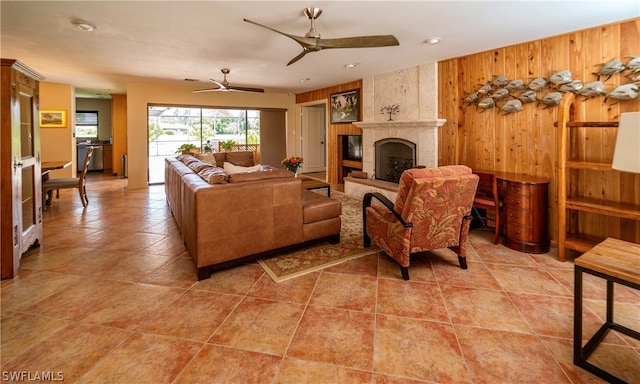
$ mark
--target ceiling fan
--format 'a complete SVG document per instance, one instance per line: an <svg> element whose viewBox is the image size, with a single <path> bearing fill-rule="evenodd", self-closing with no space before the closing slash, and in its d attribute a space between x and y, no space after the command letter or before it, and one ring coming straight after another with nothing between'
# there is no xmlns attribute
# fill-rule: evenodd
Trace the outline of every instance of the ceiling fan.
<svg viewBox="0 0 640 384"><path fill-rule="evenodd" d="M338 48L363 48L376 47L395 46L399 45L398 40L392 35L379 35L363 36L340 38L322 39L320 35L315 28L315 20L321 15L322 10L318 8L308 7L303 10L304 15L310 20L311 24L310 30L303 36L298 36L282 32L275 29L247 19L242 19L245 21L273 31L288 37L292 39L302 46L303 51L298 55L289 61L287 65L293 64L310 52L316 52L323 49Z"/></svg>
<svg viewBox="0 0 640 384"><path fill-rule="evenodd" d="M221 69L222 74L223 72L224 78L222 82L211 79L209 79L219 87L213 88L194 90L193 93L197 93L217 91L234 91L255 92L264 93L264 89L247 87L233 86L229 84L226 78L227 74L229 74L231 70L225 68Z"/></svg>

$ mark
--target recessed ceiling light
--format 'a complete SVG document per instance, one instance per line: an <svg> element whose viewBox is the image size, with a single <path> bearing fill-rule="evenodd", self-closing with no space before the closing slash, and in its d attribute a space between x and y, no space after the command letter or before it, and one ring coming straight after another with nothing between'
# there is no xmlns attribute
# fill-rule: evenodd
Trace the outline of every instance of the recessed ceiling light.
<svg viewBox="0 0 640 384"><path fill-rule="evenodd" d="M302 78L301 77L300 82L304 83L309 81L312 79L308 78Z"/></svg>
<svg viewBox="0 0 640 384"><path fill-rule="evenodd" d="M436 45L440 43L443 39L440 37L432 37L425 40L424 39L424 43L425 43L429 45Z"/></svg>
<svg viewBox="0 0 640 384"><path fill-rule="evenodd" d="M351 64L347 64L346 63L345 68L352 69L350 68L354 68L359 64L357 63L349 63Z"/></svg>
<svg viewBox="0 0 640 384"><path fill-rule="evenodd" d="M80 20L75 20L71 22L75 27L82 31L89 32L94 30L98 28L94 25L88 22Z"/></svg>

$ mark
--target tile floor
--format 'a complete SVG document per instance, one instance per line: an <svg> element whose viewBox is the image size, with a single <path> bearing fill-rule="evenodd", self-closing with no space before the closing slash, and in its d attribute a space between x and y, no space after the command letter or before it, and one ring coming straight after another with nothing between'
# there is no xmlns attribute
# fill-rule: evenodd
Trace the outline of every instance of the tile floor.
<svg viewBox="0 0 640 384"><path fill-rule="evenodd" d="M554 253L539 255L523 254L489 242L491 232L472 231L473 251L469 258L469 270L460 270L455 255L445 250L414 257L410 282L402 281L398 266L383 254L368 256L276 285L256 263L214 273L210 279L197 282L195 269L164 200L163 185L135 191L126 190L124 179L89 175L89 207L83 210L76 192L67 189L44 214L44 243L23 257L19 277L1 283L1 349L2 379L64 378L66 382L93 383L551 383L596 383L602 381L572 364L573 263L556 261ZM591 359L630 382L640 381L640 342L612 332ZM589 333L598 328L604 312L604 284L596 278L587 278L585 328ZM640 330L640 293L623 287L616 291L616 321Z"/></svg>

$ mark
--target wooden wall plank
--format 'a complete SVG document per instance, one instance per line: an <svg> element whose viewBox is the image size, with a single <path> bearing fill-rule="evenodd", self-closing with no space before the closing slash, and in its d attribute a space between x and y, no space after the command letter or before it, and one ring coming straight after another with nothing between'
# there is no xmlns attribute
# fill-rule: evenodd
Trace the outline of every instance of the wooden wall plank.
<svg viewBox="0 0 640 384"><path fill-rule="evenodd" d="M505 116L478 111L471 107L460 110L459 119L450 97L439 91L439 118L457 120L459 125L455 137L449 129L440 132L444 135L439 155L440 165L455 163L466 164L473 168L494 169L550 178L550 228L553 240L557 237L556 131L557 107L544 109L540 106L524 105L524 111ZM625 63L629 60L628 56L640 54L640 18L598 27L443 61L439 63L439 90L446 89L452 77L460 78L457 95L474 90L471 84L484 84L491 80L493 75L505 75L511 79L525 76L528 80L540 76L548 77L556 71L570 69L574 79L580 79L584 83L596 80L597 64L619 59ZM578 181L575 194L612 197L616 200L640 204L640 175L599 172L577 172L573 179ZM597 97L576 103L574 113L577 121L617 121L621 112L640 111L640 99L613 104L602 97ZM615 141L616 129L602 129L598 132L590 132L586 129L579 129L580 135L575 144L579 149L579 159L589 159L595 161L609 161ZM588 231L600 236L609 234L640 243L640 224L636 222L598 217L590 214L580 218L580 225L588 227ZM616 75L605 82L608 92L619 84L629 82L624 76ZM447 145L447 140L457 139L456 146ZM450 73L457 67L458 73ZM549 91L540 92L540 97Z"/></svg>

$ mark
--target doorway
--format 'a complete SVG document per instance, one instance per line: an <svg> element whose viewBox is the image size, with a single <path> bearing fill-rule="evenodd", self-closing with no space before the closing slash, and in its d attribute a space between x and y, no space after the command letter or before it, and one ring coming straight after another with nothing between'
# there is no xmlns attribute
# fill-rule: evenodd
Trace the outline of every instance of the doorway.
<svg viewBox="0 0 640 384"><path fill-rule="evenodd" d="M326 152L326 103L303 105L300 108L300 118L302 154L304 161L302 169L303 173L320 172L326 172L326 161L327 157Z"/></svg>

